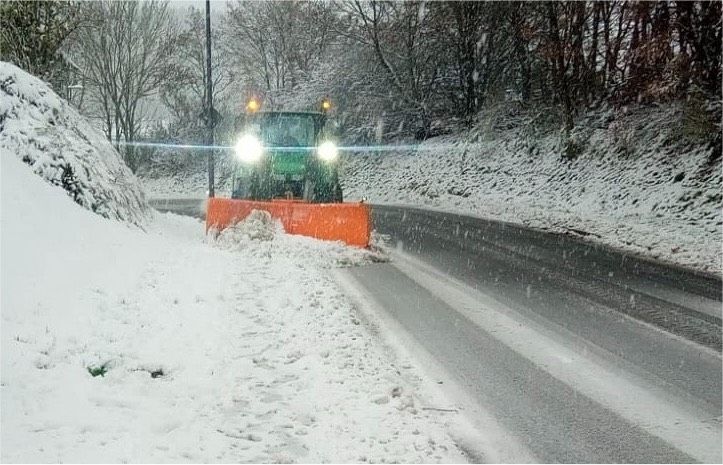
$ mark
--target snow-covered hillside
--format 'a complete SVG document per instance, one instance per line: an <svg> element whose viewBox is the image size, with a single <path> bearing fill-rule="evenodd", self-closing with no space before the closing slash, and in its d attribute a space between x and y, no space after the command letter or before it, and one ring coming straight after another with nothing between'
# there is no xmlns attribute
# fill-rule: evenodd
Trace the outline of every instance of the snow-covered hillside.
<svg viewBox="0 0 723 465"><path fill-rule="evenodd" d="M327 268L359 264L375 257L306 238L287 237L264 221L225 234L220 241L206 241L200 221L172 215L158 215L147 223L147 232L107 220L82 209L54 187L42 182L27 166L10 156L2 168L1 361L0 458L5 462L457 462L465 460L446 431L457 415L423 407L449 405L420 391L420 378L412 364L401 362L380 345L364 324L351 301L340 291Z"/></svg>
<svg viewBox="0 0 723 465"><path fill-rule="evenodd" d="M142 225L149 216L149 208L136 178L127 167L114 147L72 107L51 90L47 84L9 63L0 62L0 154L4 163L7 157L17 157L32 167L33 171L51 183L63 188L78 204L103 216Z"/></svg>
<svg viewBox="0 0 723 465"><path fill-rule="evenodd" d="M680 107L669 106L664 108L643 108L623 114L604 113L595 115L598 120L581 122L576 138L581 147L581 155L569 162L562 158L558 135L539 137L528 135L524 126L513 129L481 128L459 135L435 138L423 143L415 150L351 154L346 158L344 183L347 199L367 197L372 202L423 206L580 235L633 252L708 271L721 273L722 198L721 169L720 148L687 142L682 133Z"/></svg>

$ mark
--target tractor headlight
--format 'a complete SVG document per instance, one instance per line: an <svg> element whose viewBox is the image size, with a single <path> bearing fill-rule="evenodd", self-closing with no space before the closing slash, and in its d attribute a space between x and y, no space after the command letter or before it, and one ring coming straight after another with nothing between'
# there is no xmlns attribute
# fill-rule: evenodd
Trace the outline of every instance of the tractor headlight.
<svg viewBox="0 0 723 465"><path fill-rule="evenodd" d="M326 141L319 145L317 149L318 154L321 159L325 161L334 161L338 156L338 150L337 145L330 141Z"/></svg>
<svg viewBox="0 0 723 465"><path fill-rule="evenodd" d="M252 135L248 134L240 137L235 146L235 152L237 157L242 161L248 163L256 163L261 157L263 152L263 148L258 138Z"/></svg>

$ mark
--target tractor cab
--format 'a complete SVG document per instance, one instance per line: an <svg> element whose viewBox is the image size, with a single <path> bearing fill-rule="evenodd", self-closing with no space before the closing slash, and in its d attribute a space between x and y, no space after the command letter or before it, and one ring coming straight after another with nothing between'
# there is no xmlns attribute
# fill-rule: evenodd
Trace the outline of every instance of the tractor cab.
<svg viewBox="0 0 723 465"><path fill-rule="evenodd" d="M238 137L235 147L237 162L233 181L232 198L258 200L286 199L320 203L341 202L342 196L338 176L338 151L326 126L327 118L326 112L249 111L249 106L259 108L249 103L246 114L237 119L236 130Z"/></svg>

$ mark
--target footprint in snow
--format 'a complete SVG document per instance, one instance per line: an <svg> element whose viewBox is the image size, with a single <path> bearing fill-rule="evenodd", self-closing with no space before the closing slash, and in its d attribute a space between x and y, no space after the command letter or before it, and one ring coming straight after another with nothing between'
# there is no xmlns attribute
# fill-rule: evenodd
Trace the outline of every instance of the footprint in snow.
<svg viewBox="0 0 723 465"><path fill-rule="evenodd" d="M284 398L280 395L274 392L268 392L261 398L261 402L266 403L272 403L277 402L283 399Z"/></svg>
<svg viewBox="0 0 723 465"><path fill-rule="evenodd" d="M292 364L296 362L304 356L304 354L300 351L295 351L288 354L287 353L285 364Z"/></svg>

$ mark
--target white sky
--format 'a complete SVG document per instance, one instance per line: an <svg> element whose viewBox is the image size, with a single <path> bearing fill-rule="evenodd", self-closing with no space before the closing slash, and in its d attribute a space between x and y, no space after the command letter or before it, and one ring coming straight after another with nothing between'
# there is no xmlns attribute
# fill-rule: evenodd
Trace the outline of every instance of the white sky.
<svg viewBox="0 0 723 465"><path fill-rule="evenodd" d="M170 8L182 14L190 7L194 7L205 13L205 0L170 0L169 3ZM211 0L211 8L212 18L214 20L226 10L227 2L226 0Z"/></svg>

